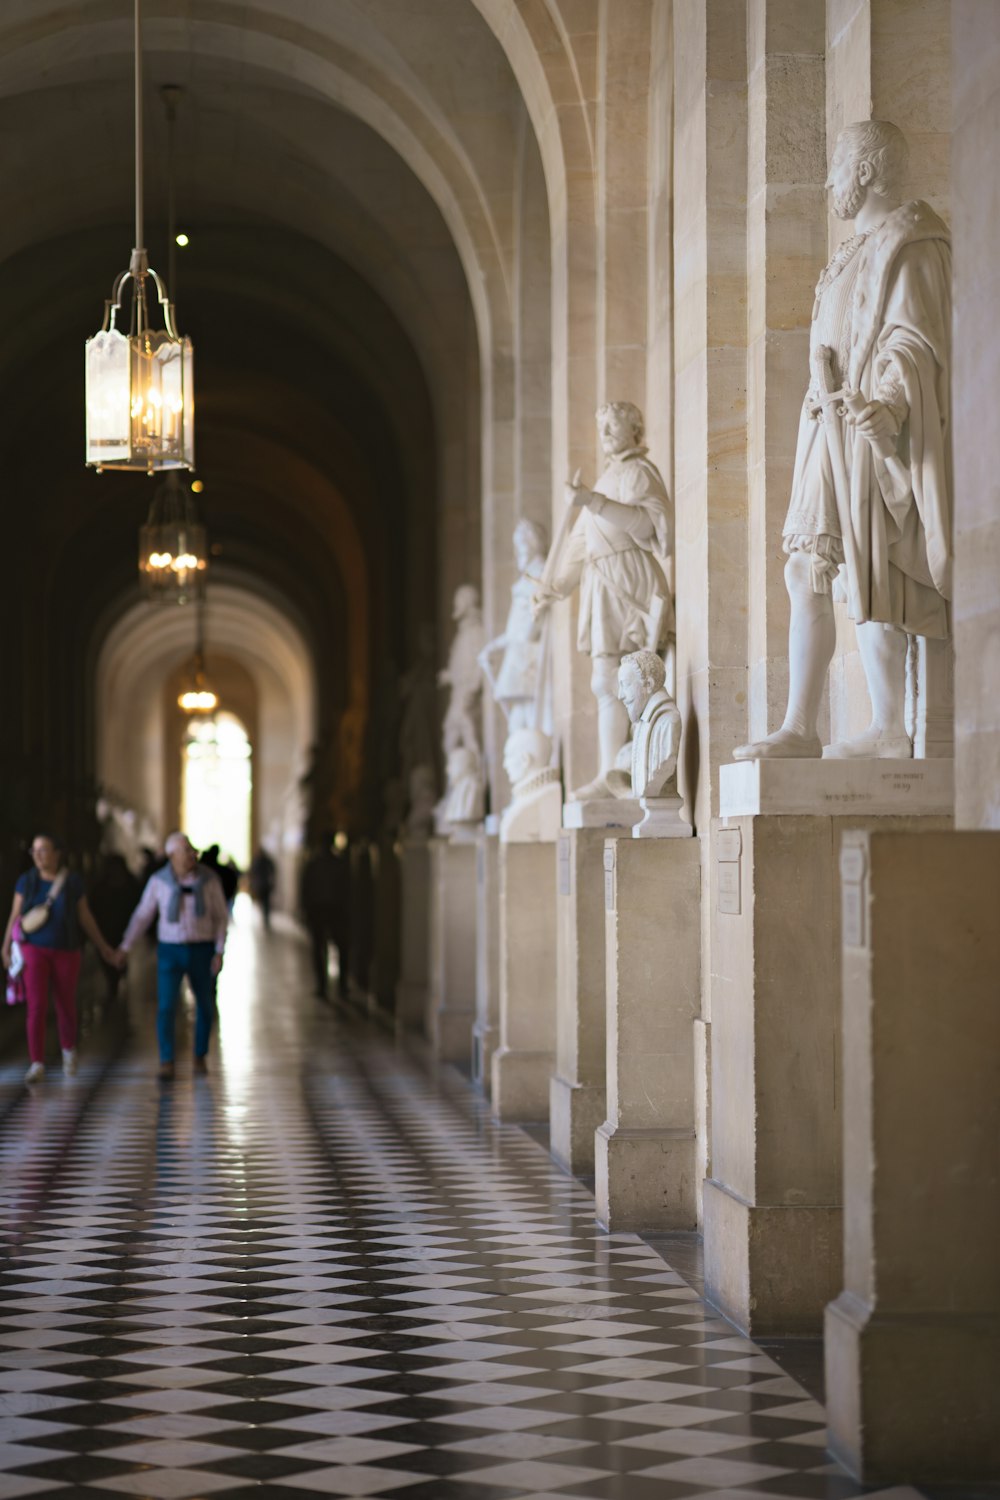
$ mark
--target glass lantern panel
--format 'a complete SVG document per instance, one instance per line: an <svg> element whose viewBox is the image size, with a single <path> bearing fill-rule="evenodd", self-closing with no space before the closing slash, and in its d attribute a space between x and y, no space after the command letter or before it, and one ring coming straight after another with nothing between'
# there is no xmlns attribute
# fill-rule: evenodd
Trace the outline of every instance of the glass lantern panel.
<svg viewBox="0 0 1000 1500"><path fill-rule="evenodd" d="M193 346L190 338L184 337L181 341L183 381L183 432L181 457L184 464L189 468L193 469L195 465L194 430L194 395Z"/></svg>
<svg viewBox="0 0 1000 1500"><path fill-rule="evenodd" d="M154 359L158 371L160 435L161 454L164 461L180 464L184 462L184 361L182 344L164 335L157 343Z"/></svg>
<svg viewBox="0 0 1000 1500"><path fill-rule="evenodd" d="M86 463L93 465L128 460L130 453L130 378L129 339L116 329L101 331L86 341L85 355L86 397Z"/></svg>
<svg viewBox="0 0 1000 1500"><path fill-rule="evenodd" d="M131 449L133 460L155 468L161 455L162 433L162 410L161 369L155 358L158 335L144 335L130 337L131 361Z"/></svg>

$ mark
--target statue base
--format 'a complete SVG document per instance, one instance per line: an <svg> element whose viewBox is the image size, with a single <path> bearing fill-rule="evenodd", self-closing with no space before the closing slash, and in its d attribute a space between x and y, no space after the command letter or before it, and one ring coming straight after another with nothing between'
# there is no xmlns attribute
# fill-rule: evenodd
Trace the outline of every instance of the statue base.
<svg viewBox="0 0 1000 1500"><path fill-rule="evenodd" d="M683 800L678 796L671 797L641 798L639 804L645 815L642 820L632 828L632 838L692 838L694 830L691 825L685 821L682 814Z"/></svg>
<svg viewBox="0 0 1000 1500"><path fill-rule="evenodd" d="M954 761L944 759L922 760L826 760L765 759L730 763L720 768L720 816L724 818L766 815L815 815L842 816L857 813L867 816L906 815L949 816L954 806Z"/></svg>
<svg viewBox="0 0 1000 1500"><path fill-rule="evenodd" d="M562 828L567 829L631 829L642 820L643 810L638 799L628 798L606 797L581 802L569 800L562 805Z"/></svg>

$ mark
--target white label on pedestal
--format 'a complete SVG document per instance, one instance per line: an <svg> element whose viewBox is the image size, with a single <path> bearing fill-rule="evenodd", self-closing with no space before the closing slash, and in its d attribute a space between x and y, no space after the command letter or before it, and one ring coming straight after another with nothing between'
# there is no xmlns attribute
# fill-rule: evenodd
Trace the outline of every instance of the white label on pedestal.
<svg viewBox="0 0 1000 1500"><path fill-rule="evenodd" d="M605 907L606 911L613 912L616 908L616 897L615 874L616 862L615 849L606 847L604 851Z"/></svg>
<svg viewBox="0 0 1000 1500"><path fill-rule="evenodd" d="M571 837L565 834L560 834L557 843L557 894L568 896L572 894Z"/></svg>
<svg viewBox="0 0 1000 1500"><path fill-rule="evenodd" d="M720 829L717 834L716 854L719 863L729 863L738 861L741 855L742 845L741 829L737 828L731 829Z"/></svg>
<svg viewBox="0 0 1000 1500"><path fill-rule="evenodd" d="M485 844L482 840L477 843L477 884L480 889L484 888L486 869Z"/></svg>
<svg viewBox="0 0 1000 1500"><path fill-rule="evenodd" d="M845 844L841 850L840 863L842 902L842 942L844 947L862 949L867 948L867 864L866 849L862 844Z"/></svg>
<svg viewBox="0 0 1000 1500"><path fill-rule="evenodd" d="M733 862L719 862L717 866L718 890L718 910L720 914L741 915L741 882L740 877L741 867L740 860Z"/></svg>

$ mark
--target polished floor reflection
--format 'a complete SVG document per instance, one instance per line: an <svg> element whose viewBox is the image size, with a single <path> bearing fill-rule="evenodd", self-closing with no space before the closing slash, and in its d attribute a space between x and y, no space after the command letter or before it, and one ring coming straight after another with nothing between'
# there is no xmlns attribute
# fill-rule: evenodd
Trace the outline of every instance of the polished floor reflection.
<svg viewBox="0 0 1000 1500"><path fill-rule="evenodd" d="M173 1086L156 1085L151 1003L132 986L138 1021L132 1046L110 1065L86 1057L76 1081L53 1076L30 1095L19 1086L21 1062L0 1074L0 1160L5 1261L0 1279L0 1496L127 1496L182 1500L198 1497L406 1496L411 1500L545 1500L671 1500L684 1496L845 1498L863 1492L827 1458L821 1409L769 1359L708 1310L693 1290L636 1236L597 1231L590 1194L555 1169L539 1145L517 1129L496 1127L456 1075L434 1080L367 1027L345 1023L311 997L305 946L290 927L265 937L243 906L219 989L220 1027L209 1076L195 1078L184 1063Z"/></svg>

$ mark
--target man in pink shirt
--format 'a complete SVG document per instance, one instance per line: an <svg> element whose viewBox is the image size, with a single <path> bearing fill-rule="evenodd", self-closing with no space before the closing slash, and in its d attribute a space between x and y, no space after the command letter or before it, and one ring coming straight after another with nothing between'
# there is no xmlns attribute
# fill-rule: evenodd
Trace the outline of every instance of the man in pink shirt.
<svg viewBox="0 0 1000 1500"><path fill-rule="evenodd" d="M175 1014L182 978L187 976L196 1000L195 1072L206 1072L206 1058L215 1011L215 978L221 970L229 913L219 878L209 869L198 863L196 852L185 834L175 831L166 841L167 864L151 876L125 931L118 953L123 958L154 919L158 919L158 1002L157 1025L160 1059L159 1077L166 1082L174 1078Z"/></svg>

